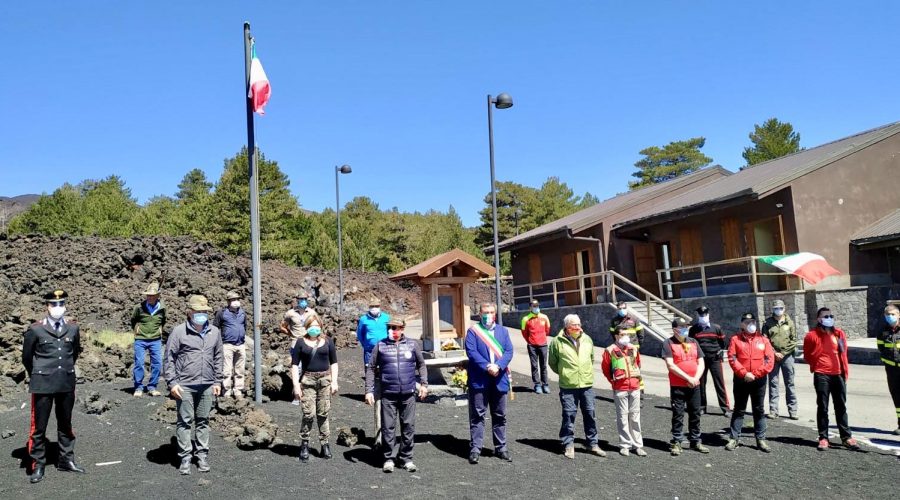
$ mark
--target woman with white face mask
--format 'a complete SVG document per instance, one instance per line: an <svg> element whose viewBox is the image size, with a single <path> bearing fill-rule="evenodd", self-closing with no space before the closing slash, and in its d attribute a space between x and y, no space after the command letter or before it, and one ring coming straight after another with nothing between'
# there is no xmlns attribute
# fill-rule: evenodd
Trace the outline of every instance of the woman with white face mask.
<svg viewBox="0 0 900 500"><path fill-rule="evenodd" d="M643 457L647 455L643 448L640 418L640 383L642 379L640 368L641 363L639 354L633 346L632 341L625 325L619 325L615 333L615 342L604 350L601 366L601 370L612 386L616 407L616 413L621 455L628 456L632 449L638 456Z"/></svg>
<svg viewBox="0 0 900 500"><path fill-rule="evenodd" d="M750 399L754 421L754 432L758 449L764 452L771 452L766 440L767 421L765 414L765 399L767 384L767 376L774 366L774 351L768 338L759 333L756 317L748 312L741 316L741 331L731 339L728 352L729 362L734 373L734 409L731 420L731 437L724 449L731 451L738 447L747 401Z"/></svg>

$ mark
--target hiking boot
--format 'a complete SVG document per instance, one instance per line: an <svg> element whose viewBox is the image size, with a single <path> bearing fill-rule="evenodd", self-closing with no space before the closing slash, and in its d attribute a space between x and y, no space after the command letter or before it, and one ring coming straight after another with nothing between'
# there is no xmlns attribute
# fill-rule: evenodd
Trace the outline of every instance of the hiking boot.
<svg viewBox="0 0 900 500"><path fill-rule="evenodd" d="M326 459L330 459L332 458L332 454L330 449L330 445L327 443L322 444L321 453L322 458Z"/></svg>
<svg viewBox="0 0 900 500"><path fill-rule="evenodd" d="M574 459L575 455L575 451L574 446L570 445L569 445L565 447L564 451L564 455L565 457L570 459Z"/></svg>
<svg viewBox="0 0 900 500"><path fill-rule="evenodd" d="M496 453L497 458L498 458L505 461L510 462L512 461L510 453L507 449Z"/></svg>
<svg viewBox="0 0 900 500"><path fill-rule="evenodd" d="M384 462L382 469L384 473L391 473L394 471L395 465L393 461L394 460L388 460Z"/></svg>
<svg viewBox="0 0 900 500"><path fill-rule="evenodd" d="M595 444L589 448L589 452L599 457L605 457L607 456L606 452L602 450L599 446Z"/></svg>
<svg viewBox="0 0 900 500"><path fill-rule="evenodd" d="M771 450L766 440L762 439L758 440L757 441L757 448L761 451L766 453L770 453L772 451Z"/></svg>
<svg viewBox="0 0 900 500"><path fill-rule="evenodd" d="M191 461L190 457L183 457L178 470L181 475L191 475Z"/></svg>
<svg viewBox="0 0 900 500"><path fill-rule="evenodd" d="M210 472L210 466L208 461L208 457L204 455L198 455L197 457L198 463L197 467L199 472Z"/></svg>
<svg viewBox="0 0 900 500"><path fill-rule="evenodd" d="M310 455L309 450L309 446L308 441L302 441L300 449L299 460L302 462L308 462Z"/></svg>
<svg viewBox="0 0 900 500"><path fill-rule="evenodd" d="M860 446L858 444L856 439L851 437L842 441L845 447L850 450L855 451L856 451L860 450Z"/></svg>
<svg viewBox="0 0 900 500"><path fill-rule="evenodd" d="M671 456L680 456L682 453L682 444L680 443L672 443L671 445L670 452Z"/></svg>
<svg viewBox="0 0 900 500"><path fill-rule="evenodd" d="M829 440L826 438L822 438L818 441L817 450L820 451L825 451L829 449L830 445Z"/></svg>
<svg viewBox="0 0 900 500"><path fill-rule="evenodd" d="M144 393L142 389L135 389L133 395L134 397L138 398L143 397Z"/></svg>
<svg viewBox="0 0 900 500"><path fill-rule="evenodd" d="M620 454L621 455L626 457L630 455L630 452L628 448L620 448L619 452Z"/></svg>
<svg viewBox="0 0 900 500"><path fill-rule="evenodd" d="M702 444L703 443L696 442L698 443L693 443L690 445L690 449L699 452L703 454L707 454L710 452L709 448Z"/></svg>
<svg viewBox="0 0 900 500"><path fill-rule="evenodd" d="M642 457L646 457L647 455L647 453L642 449L644 448L636 448L634 451L637 456Z"/></svg>
<svg viewBox="0 0 900 500"><path fill-rule="evenodd" d="M725 446L725 450L730 451L734 451L738 446L738 441L735 439L729 439L726 445Z"/></svg>
<svg viewBox="0 0 900 500"><path fill-rule="evenodd" d="M418 469L416 465L411 461L408 461L404 463L403 468L408 472L412 473L417 471Z"/></svg>
<svg viewBox="0 0 900 500"><path fill-rule="evenodd" d="M152 390L147 393L147 394L152 397L158 397L162 395L161 392L155 389Z"/></svg>

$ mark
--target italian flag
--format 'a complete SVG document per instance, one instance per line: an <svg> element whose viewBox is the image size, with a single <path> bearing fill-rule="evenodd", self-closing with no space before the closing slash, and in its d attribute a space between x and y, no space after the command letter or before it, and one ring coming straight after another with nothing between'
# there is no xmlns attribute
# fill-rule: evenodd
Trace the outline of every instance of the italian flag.
<svg viewBox="0 0 900 500"><path fill-rule="evenodd" d="M806 252L801 252L796 254L786 255L776 255L759 257L760 261L774 266L786 272L797 276L814 285L823 279L828 276L840 274L840 272L828 264L822 256L817 254Z"/></svg>
<svg viewBox="0 0 900 500"><path fill-rule="evenodd" d="M255 44L251 48L251 60L249 90L248 96L252 101L253 111L264 116L264 107L267 103L270 97L271 90L269 82L261 63L256 55Z"/></svg>

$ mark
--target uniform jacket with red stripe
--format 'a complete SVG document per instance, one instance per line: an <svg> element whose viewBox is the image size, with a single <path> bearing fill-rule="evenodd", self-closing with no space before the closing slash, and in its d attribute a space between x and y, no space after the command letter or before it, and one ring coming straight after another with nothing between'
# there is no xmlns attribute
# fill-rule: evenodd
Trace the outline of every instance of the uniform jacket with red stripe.
<svg viewBox="0 0 900 500"><path fill-rule="evenodd" d="M30 392L36 394L49 394L75 391L76 382L75 364L81 351L79 326L66 319L61 321L60 331L56 332L54 325L46 319L30 325L23 338L22 362L30 378Z"/></svg>
<svg viewBox="0 0 900 500"><path fill-rule="evenodd" d="M759 333L750 334L746 332L740 332L732 337L729 345L728 354L729 362L736 377L743 379L748 373L752 373L755 378L759 379L767 375L774 367L774 351L768 339Z"/></svg>

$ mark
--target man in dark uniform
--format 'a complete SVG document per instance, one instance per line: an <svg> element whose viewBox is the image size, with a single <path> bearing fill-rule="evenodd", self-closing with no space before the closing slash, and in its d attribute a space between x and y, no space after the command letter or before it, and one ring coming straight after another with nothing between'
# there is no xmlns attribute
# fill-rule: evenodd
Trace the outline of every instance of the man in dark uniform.
<svg viewBox="0 0 900 500"><path fill-rule="evenodd" d="M729 417L730 405L723 373L722 362L726 346L724 333L719 325L711 323L709 317L709 309L706 305L702 305L695 310L699 314L689 330L689 336L698 342L704 357L704 369L701 376L701 413L707 413L707 377L711 374L717 395L718 403L723 415Z"/></svg>
<svg viewBox="0 0 900 500"><path fill-rule="evenodd" d="M72 429L71 420L75 399L75 363L80 352L79 326L65 318L65 300L68 294L62 290L55 290L45 295L48 314L43 320L30 325L24 336L22 361L30 380L30 390L32 397L30 432L27 448L32 461L30 483L37 483L43 479L46 462L46 450L47 446L46 431L51 411L55 403L58 434L57 440L59 451L57 470L69 472L86 473L85 469L76 464L74 454L75 435Z"/></svg>

